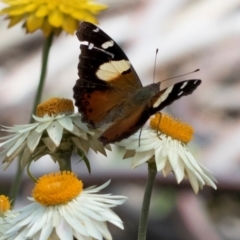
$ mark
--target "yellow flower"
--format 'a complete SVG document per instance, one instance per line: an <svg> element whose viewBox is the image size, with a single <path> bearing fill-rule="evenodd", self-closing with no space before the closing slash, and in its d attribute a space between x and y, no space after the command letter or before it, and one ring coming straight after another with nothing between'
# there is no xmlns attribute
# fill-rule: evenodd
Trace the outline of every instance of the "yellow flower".
<svg viewBox="0 0 240 240"><path fill-rule="evenodd" d="M10 20L9 27L13 26L22 20L24 21L24 25L23 25L26 29L27 33L32 33L38 29L42 30L45 36L49 36L52 32L57 35L63 30L72 35L78 27L80 21L86 21L94 23L97 23L96 15L101 11L107 8L107 6L103 4L98 4L93 1L89 0L1 0L4 2L9 5L9 6L1 10L0 14L8 16L6 17Z"/></svg>

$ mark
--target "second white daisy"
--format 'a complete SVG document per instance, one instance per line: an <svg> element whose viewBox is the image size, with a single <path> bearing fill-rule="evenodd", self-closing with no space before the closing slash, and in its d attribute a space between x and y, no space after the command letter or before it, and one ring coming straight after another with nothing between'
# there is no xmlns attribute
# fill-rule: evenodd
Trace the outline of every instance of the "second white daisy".
<svg viewBox="0 0 240 240"><path fill-rule="evenodd" d="M193 128L187 124L172 118L168 115L157 113L150 121L150 127L146 129L143 129L141 134L138 132L117 144L126 148L126 152L125 157L132 157L132 167L134 168L149 161L155 161L156 163L157 171L162 171L164 176L168 175L172 170L178 183L182 181L184 177L189 179L191 185L195 193L197 193L199 189L202 189L205 184L217 189L215 184L216 180L212 175L202 164L195 160L191 153L188 150L187 144L192 138L193 132Z"/></svg>

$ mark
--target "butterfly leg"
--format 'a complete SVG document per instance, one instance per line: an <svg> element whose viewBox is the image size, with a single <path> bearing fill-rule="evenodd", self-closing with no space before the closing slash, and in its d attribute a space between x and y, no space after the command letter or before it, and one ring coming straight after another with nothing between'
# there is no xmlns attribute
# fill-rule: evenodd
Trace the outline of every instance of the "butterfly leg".
<svg viewBox="0 0 240 240"><path fill-rule="evenodd" d="M139 136L139 145L138 145L140 148L140 143L142 131L143 128L141 126Z"/></svg>
<svg viewBox="0 0 240 240"><path fill-rule="evenodd" d="M161 131L160 133L159 129L157 129L157 134L158 138L162 140L163 139L159 136L161 136ZM160 115L158 123L158 127L160 125L161 117L161 115Z"/></svg>

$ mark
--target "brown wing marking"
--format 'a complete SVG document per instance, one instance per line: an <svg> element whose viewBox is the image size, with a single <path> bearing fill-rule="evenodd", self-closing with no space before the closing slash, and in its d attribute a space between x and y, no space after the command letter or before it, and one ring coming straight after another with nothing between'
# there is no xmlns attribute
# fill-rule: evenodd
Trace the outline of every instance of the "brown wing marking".
<svg viewBox="0 0 240 240"><path fill-rule="evenodd" d="M95 128L100 126L105 123L113 122L117 118L119 118L121 113L121 109L130 98L134 95L135 91L137 91L139 86L134 85L134 76L132 72L128 72L130 73L125 73L114 79L110 81L106 82L100 81L99 79L97 83L90 82L87 80L79 79L76 84L74 88L74 93L75 105L78 107L79 111L82 115L82 120L90 125L88 126Z"/></svg>
<svg viewBox="0 0 240 240"><path fill-rule="evenodd" d="M99 138L99 139L104 145L120 141L123 139L128 137L134 133L146 122L149 117L147 114L144 114L145 108L145 106L141 106L135 111L131 113L133 114L129 114L123 118L121 118L116 121L109 127L105 130Z"/></svg>
<svg viewBox="0 0 240 240"><path fill-rule="evenodd" d="M107 123L112 121L117 117L116 114L118 114L118 110L123 103L125 99L114 91L98 91L98 90L91 93L82 93L81 98L80 112L82 113L82 120L83 122L87 122L91 127L95 128L100 126L104 123Z"/></svg>

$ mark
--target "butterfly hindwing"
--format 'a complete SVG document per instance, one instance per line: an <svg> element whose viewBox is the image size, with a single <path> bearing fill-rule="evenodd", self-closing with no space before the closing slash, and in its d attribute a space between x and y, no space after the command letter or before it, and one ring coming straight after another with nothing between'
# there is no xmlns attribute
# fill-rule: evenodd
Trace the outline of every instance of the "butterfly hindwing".
<svg viewBox="0 0 240 240"><path fill-rule="evenodd" d="M120 141L123 139L128 137L134 133L139 129L141 128L143 124L147 121L148 117L148 116L143 114L145 109L146 109L144 105L141 105L137 110L132 112L132 114L119 118L104 131L99 138L99 139L103 144L104 145Z"/></svg>

